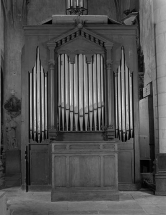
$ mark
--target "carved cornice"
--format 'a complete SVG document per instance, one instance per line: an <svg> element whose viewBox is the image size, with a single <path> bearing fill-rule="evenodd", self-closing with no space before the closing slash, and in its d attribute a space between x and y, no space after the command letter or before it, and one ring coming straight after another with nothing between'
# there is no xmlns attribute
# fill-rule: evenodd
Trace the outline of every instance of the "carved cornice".
<svg viewBox="0 0 166 215"><path fill-rule="evenodd" d="M104 38L99 35L96 34L91 31L88 30L84 28L75 28L75 29L69 32L64 35L49 41L47 44L47 46L52 48L53 47L58 48L63 45L79 37L82 37L93 43L94 43L103 48L113 49L112 48L114 43Z"/></svg>

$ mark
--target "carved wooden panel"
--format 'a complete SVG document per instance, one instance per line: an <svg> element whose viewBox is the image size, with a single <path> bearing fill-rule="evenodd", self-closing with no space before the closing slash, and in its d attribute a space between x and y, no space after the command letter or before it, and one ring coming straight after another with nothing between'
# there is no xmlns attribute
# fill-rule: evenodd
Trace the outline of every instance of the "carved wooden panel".
<svg viewBox="0 0 166 215"><path fill-rule="evenodd" d="M63 200L68 200L68 197L65 197L65 195L70 195L74 192L76 196L72 197L77 201L77 197L82 201L84 197L80 198L80 192L84 192L83 196L84 195L90 195L91 192L94 200L96 198L94 196L98 190L98 194L97 195L99 199L102 191L108 189L109 199L111 194L117 196L118 186L118 180L117 157L117 146L114 142L84 141L80 141L70 142L65 141L61 142L56 142L52 143L52 197L52 201L60 200L63 195ZM66 188L68 190L63 190Z"/></svg>
<svg viewBox="0 0 166 215"><path fill-rule="evenodd" d="M55 168L54 174L55 182L55 186L58 187L65 187L66 185L66 157L64 156L57 156L56 158L55 156L54 163L55 164L53 164Z"/></svg>
<svg viewBox="0 0 166 215"><path fill-rule="evenodd" d="M29 185L48 185L49 183L49 156L48 145L30 145L29 150L29 174L30 178Z"/></svg>
<svg viewBox="0 0 166 215"><path fill-rule="evenodd" d="M133 144L134 143L130 142L125 144L122 143L118 145L119 152L118 153L118 170L119 176L118 174L119 182L119 183L126 184L132 184L134 181L134 165L133 148Z"/></svg>
<svg viewBox="0 0 166 215"><path fill-rule="evenodd" d="M74 156L70 156L69 161L69 182L69 186L74 187L99 187L100 185L100 173L101 169L100 168L101 164L101 160L100 156L96 155L76 155Z"/></svg>
<svg viewBox="0 0 166 215"><path fill-rule="evenodd" d="M104 156L103 159L103 174L104 184L103 182L104 187L107 187L114 186L115 183L116 185L116 176L117 175L113 174L115 170L116 163L114 162L116 162L115 157L113 154L112 156L110 155L108 156Z"/></svg>

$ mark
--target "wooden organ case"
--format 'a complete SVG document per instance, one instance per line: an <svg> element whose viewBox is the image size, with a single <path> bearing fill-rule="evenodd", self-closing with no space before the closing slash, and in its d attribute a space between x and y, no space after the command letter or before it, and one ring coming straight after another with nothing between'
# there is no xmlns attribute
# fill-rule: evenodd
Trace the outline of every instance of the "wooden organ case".
<svg viewBox="0 0 166 215"><path fill-rule="evenodd" d="M139 155L138 132L139 125L138 118L138 80L136 42L136 35L137 29L133 26L126 26L111 24L86 24L78 23L77 26L70 24L66 25L62 24L47 24L39 26L28 26L24 28L25 32L25 45L23 49L22 60L22 162L24 162L26 153L26 160L25 165L22 165L22 185L28 189L37 189L42 190L51 187L52 201L69 200L118 200L118 190L134 190L138 189L140 180L139 175Z"/></svg>

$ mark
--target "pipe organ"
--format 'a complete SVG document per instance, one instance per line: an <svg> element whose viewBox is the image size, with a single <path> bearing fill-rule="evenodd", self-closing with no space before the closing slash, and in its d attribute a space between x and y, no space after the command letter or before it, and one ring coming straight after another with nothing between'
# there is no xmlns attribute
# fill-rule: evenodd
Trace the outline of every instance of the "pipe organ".
<svg viewBox="0 0 166 215"><path fill-rule="evenodd" d="M59 123L58 128L59 131L101 131L104 127L104 88L103 71L104 73L103 64L104 60L102 54L96 54L92 56L91 63L86 63L86 56L82 54L77 54L75 57L75 62L73 65L70 61L70 57L65 54L60 54L58 57L58 119Z"/></svg>
<svg viewBox="0 0 166 215"><path fill-rule="evenodd" d="M133 137L133 88L133 80L132 73L129 69L126 64L125 57L124 49L122 46L121 53L121 61L114 78L115 80L115 130L115 137L118 138L124 142L128 140Z"/></svg>
<svg viewBox="0 0 166 215"><path fill-rule="evenodd" d="M118 200L118 190L136 190L140 181L139 174L139 144L138 133L139 129L138 104L138 80L136 38L136 28L133 26L127 26L107 23L103 24L97 24L81 22L81 15L77 24L50 24L50 23L39 26L26 26L24 30L25 32L25 45L22 56L22 130L21 134L22 150L22 179L23 185L28 189L46 189L52 187L52 201L67 200ZM24 166L25 156L26 149L26 162Z"/></svg>
<svg viewBox="0 0 166 215"><path fill-rule="evenodd" d="M44 70L41 64L40 58L39 47L37 47L36 56L35 66L33 68L31 72L29 72L29 127L30 125L29 130L30 134L29 135L29 139L35 141L39 143L43 141L48 138L48 119L47 115L48 103L47 99L48 95L47 82L47 74Z"/></svg>

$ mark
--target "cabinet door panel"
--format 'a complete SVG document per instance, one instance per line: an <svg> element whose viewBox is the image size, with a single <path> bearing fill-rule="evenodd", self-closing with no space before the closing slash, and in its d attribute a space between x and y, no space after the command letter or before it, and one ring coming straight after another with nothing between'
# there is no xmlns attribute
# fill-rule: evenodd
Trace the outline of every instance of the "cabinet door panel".
<svg viewBox="0 0 166 215"><path fill-rule="evenodd" d="M29 153L30 167L30 173L29 171L30 177L30 185L48 185L49 183L49 152L47 147L45 146L38 145L37 147L31 145Z"/></svg>
<svg viewBox="0 0 166 215"><path fill-rule="evenodd" d="M118 168L119 172L118 170L119 176L119 183L133 183L133 176L132 178L133 172L133 155L132 151L120 151L118 155L119 156L118 159Z"/></svg>

